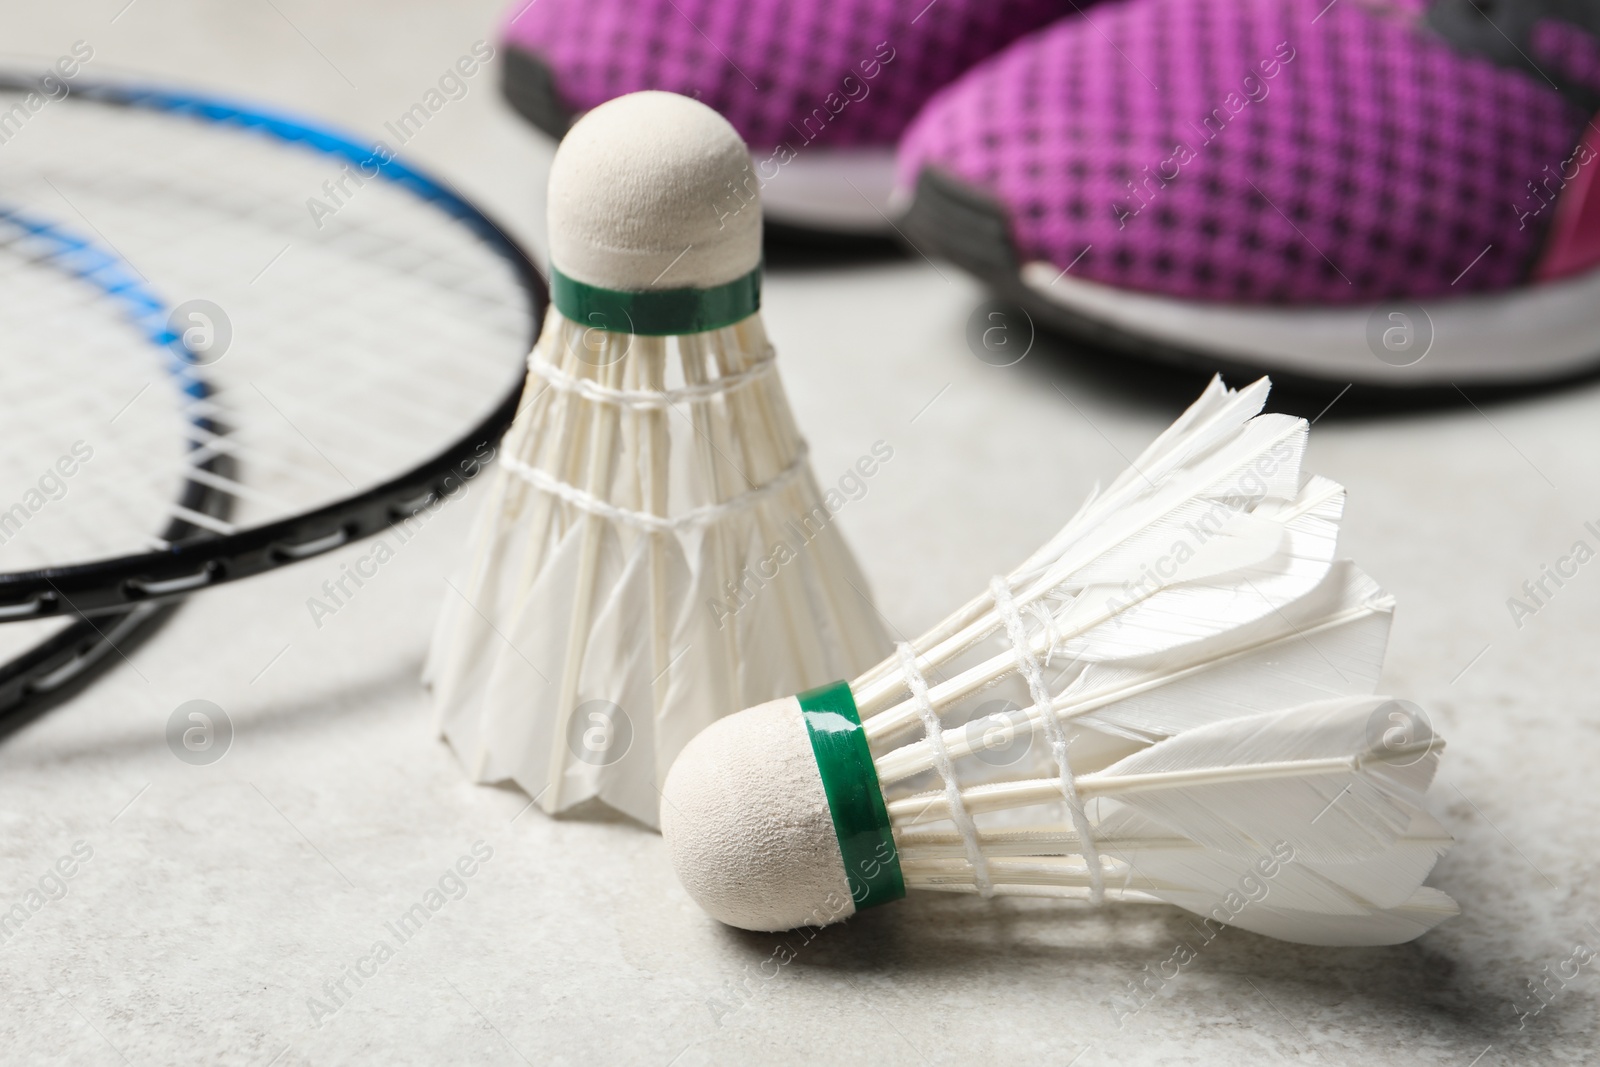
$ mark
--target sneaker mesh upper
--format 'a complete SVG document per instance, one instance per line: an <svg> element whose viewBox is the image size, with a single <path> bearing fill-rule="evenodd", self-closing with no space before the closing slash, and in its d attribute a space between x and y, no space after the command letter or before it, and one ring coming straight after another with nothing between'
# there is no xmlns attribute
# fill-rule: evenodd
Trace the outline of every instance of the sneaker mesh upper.
<svg viewBox="0 0 1600 1067"><path fill-rule="evenodd" d="M504 31L508 44L543 59L563 100L577 112L637 89L664 89L697 98L726 116L753 148L799 147L813 140L826 147L891 146L933 92L1015 38L1075 9L1069 0L741 0L539 0L514 12Z"/></svg>
<svg viewBox="0 0 1600 1067"><path fill-rule="evenodd" d="M988 192L1005 207L1020 258L1047 261L1103 283L1188 298L1246 303L1337 303L1503 289L1526 279L1552 215L1530 186L1571 156L1587 116L1534 76L1461 55L1417 26L1415 7L1320 0L1130 0L1096 7L1012 46L939 93L908 130L901 145L899 182L908 188L929 164Z"/></svg>

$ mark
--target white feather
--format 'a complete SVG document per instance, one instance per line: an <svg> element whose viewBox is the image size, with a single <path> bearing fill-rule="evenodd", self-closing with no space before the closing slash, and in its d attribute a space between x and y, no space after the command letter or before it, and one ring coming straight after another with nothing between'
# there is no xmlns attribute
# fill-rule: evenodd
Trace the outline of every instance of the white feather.
<svg viewBox="0 0 1600 1067"><path fill-rule="evenodd" d="M1312 862L1341 863L1366 859L1389 847L1407 828L1436 769L1443 743L1422 725L1409 745L1388 746L1374 716L1390 701L1380 697L1335 699L1294 709L1214 723L1168 738L1078 781L1081 795L1113 797L1201 844L1227 852L1247 855L1261 843L1285 841Z"/></svg>
<svg viewBox="0 0 1600 1067"><path fill-rule="evenodd" d="M1105 491L1089 498L1069 522L1007 578L1020 603L1058 599L1064 589L1076 592L1089 580L1115 585L1139 577L1139 563L1156 560L1187 523L1216 522L1253 509L1266 500L1292 498L1297 487L1306 433L1305 422L1283 416L1256 418L1271 386L1265 378L1235 393L1214 378L1200 399ZM911 644L931 662L944 662L996 632L992 600L985 592ZM895 660L891 656L853 682L864 715L883 709L878 700L897 686ZM1261 496L1255 480L1243 487L1241 472L1260 468Z"/></svg>
<svg viewBox="0 0 1600 1067"><path fill-rule="evenodd" d="M1299 486L1299 473L1306 437L1306 422L1285 416L1261 416L1212 451L1192 458L1194 464L1160 472L1144 487L1132 480L1119 494L1102 496L1099 508L1091 509L1060 535L1061 551L1033 582L1032 589L1052 588L1106 559L1113 565L1128 556L1121 549L1154 540L1211 510L1223 514L1250 509L1262 503L1292 499Z"/></svg>
<svg viewBox="0 0 1600 1067"><path fill-rule="evenodd" d="M1124 861L1139 877L1163 888L1149 890L1170 902L1203 912L1232 893L1267 902L1278 908L1339 914L1364 914L1403 904L1421 884L1453 839L1428 813L1412 809L1409 826L1390 847L1356 863L1322 864L1310 861L1285 842L1258 845L1253 854L1238 855L1205 848L1124 808L1096 825L1096 839L1101 855Z"/></svg>
<svg viewBox="0 0 1600 1067"><path fill-rule="evenodd" d="M1243 528L1223 554L1235 560L1251 560L1243 567L1192 580L1176 570L1170 578L1159 573L1159 557L1140 571L1150 578L1144 585L1096 586L1081 591L1053 613L1050 625L1035 637L1033 652L1038 658L1090 663L1166 652L1281 613L1285 607L1318 587L1332 565L1344 490L1325 479L1311 479L1294 502L1258 513L1231 516L1229 521ZM883 715L875 715L868 736L878 745L917 727L915 708L903 700L903 683L891 673L877 670L858 683L857 698L864 715L884 710L885 697L901 692L903 701ZM933 687L933 699L944 705L982 689L1017 669L1016 650L1007 649ZM955 656L1001 628L1001 621L991 613L924 655L932 661Z"/></svg>
<svg viewBox="0 0 1600 1067"><path fill-rule="evenodd" d="M1057 703L1058 714L1077 715L1076 722L1139 740L1153 741L1206 724L1253 713L1281 710L1331 697L1372 693L1381 672L1395 602L1351 563L1336 563L1311 593L1249 623L1159 655L1089 664Z"/></svg>
<svg viewBox="0 0 1600 1067"><path fill-rule="evenodd" d="M1058 651L1069 659L1095 662L1156 653L1183 646L1272 615L1318 587L1332 565L1343 502L1343 488L1324 479L1313 479L1292 505L1234 516L1221 530L1236 536L1215 536L1199 546L1195 556L1178 566L1175 551L1144 564L1139 573L1115 587L1102 584L1086 588L1057 622L1060 630L1077 635L1059 645ZM1172 578L1158 573L1161 559L1175 559Z"/></svg>
<svg viewBox="0 0 1600 1067"><path fill-rule="evenodd" d="M1371 694L1380 675L1394 600L1348 561L1335 564L1313 592L1251 622L1158 654L1086 663L1056 697L1052 709L1061 720L1146 744L1205 724L1257 713L1283 710L1330 697ZM1013 742L1016 730L1038 726L1036 708L1030 717L1010 716L947 729L941 739L951 758L965 757L989 744L998 746ZM886 751L877 761L881 782L888 787L933 767L931 744L924 738Z"/></svg>

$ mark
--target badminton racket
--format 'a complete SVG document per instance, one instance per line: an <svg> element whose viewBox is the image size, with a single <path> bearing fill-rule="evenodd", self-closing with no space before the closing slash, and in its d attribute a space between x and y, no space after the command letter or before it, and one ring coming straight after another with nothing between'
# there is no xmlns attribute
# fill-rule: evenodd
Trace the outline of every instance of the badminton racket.
<svg viewBox="0 0 1600 1067"><path fill-rule="evenodd" d="M518 403L525 360L546 304L546 290L529 258L497 224L449 185L399 160L395 145L361 140L285 113L184 91L0 73L0 422L0 727L22 721L93 679L163 621L179 598L320 555L398 524L423 521L489 460Z"/></svg>

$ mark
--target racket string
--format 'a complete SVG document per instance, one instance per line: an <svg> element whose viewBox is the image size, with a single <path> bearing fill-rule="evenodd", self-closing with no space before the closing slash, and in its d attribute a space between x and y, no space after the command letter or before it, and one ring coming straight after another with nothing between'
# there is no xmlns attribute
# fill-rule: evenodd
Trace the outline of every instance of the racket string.
<svg viewBox="0 0 1600 1067"><path fill-rule="evenodd" d="M318 228L306 204L343 162L231 127L89 103L67 103L44 114L7 147L7 168L0 176L0 207L34 213L82 239L83 247L64 249L0 221L0 287L17 297L1 302L0 420L9 430L0 444L0 571L147 550L174 515L217 534L299 513L367 489L437 454L491 409L519 374L533 312L522 280L502 254L456 218L391 182L370 180ZM147 334L166 325L165 313L193 299L209 300L227 321L207 324L232 333L222 358L192 368L205 391L188 392ZM78 465L61 500L47 498L9 535L5 515L79 439L93 448L93 459ZM86 281L84 266L107 257L155 298L141 317ZM188 483L228 496L231 514L225 519L173 503Z"/></svg>

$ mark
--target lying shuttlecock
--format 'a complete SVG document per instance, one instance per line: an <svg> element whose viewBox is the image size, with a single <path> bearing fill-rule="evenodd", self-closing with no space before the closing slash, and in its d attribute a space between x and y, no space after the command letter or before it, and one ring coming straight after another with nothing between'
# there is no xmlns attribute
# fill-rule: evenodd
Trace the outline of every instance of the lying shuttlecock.
<svg viewBox="0 0 1600 1067"><path fill-rule="evenodd" d="M569 132L555 156L548 190L553 307L531 357L523 404L489 480L465 581L447 596L427 670L445 734L476 781L514 781L552 814L593 798L653 826L659 806L658 783L683 745L712 720L745 706L865 668L890 650L861 575L811 471L759 314L761 220L745 146L727 122L703 104L672 94L646 91L595 108Z"/></svg>
<svg viewBox="0 0 1600 1067"><path fill-rule="evenodd" d="M1421 884L1451 839L1421 807L1443 746L1415 706L1371 695L1381 668L1393 602L1351 564L1333 559L1344 490L1324 478L1300 476L1307 423L1261 412L1270 384L1265 379L1236 392L1214 383L1170 429L1031 558L920 639L858 678L752 708L714 724L687 746L668 776L662 799L662 829L678 875L694 900L719 921L758 931L827 924L915 889L1172 903L1218 921L1289 940L1321 944L1384 944L1410 940L1458 911L1448 896Z"/></svg>

